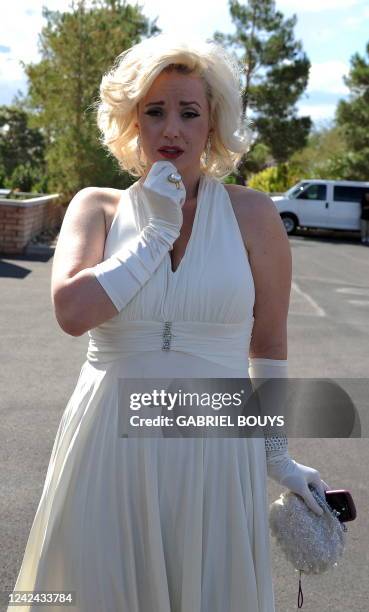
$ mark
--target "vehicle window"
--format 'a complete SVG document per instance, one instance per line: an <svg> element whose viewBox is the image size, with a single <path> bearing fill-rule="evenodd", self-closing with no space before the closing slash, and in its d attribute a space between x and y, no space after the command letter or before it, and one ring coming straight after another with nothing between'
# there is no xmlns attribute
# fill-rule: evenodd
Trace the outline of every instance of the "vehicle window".
<svg viewBox="0 0 369 612"><path fill-rule="evenodd" d="M300 199L317 200L321 200L326 199L327 195L326 196L327 188L325 184L312 184L304 190L301 194L297 196Z"/></svg>
<svg viewBox="0 0 369 612"><path fill-rule="evenodd" d="M335 201L356 202L360 203L363 193L369 189L364 187L342 186L334 186L334 193L333 197Z"/></svg>
<svg viewBox="0 0 369 612"><path fill-rule="evenodd" d="M309 183L307 182L303 182L301 183L300 183L296 186L293 187L286 192L286 194L289 198L294 199L300 194Z"/></svg>

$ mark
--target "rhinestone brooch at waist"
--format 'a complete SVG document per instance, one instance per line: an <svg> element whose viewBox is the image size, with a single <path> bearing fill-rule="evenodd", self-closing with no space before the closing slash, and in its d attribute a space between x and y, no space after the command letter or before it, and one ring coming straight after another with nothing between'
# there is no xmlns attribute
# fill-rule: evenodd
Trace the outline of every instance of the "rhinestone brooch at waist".
<svg viewBox="0 0 369 612"><path fill-rule="evenodd" d="M163 335L162 333L163 341L162 350L170 350L170 345L172 337L171 326L172 328L172 322L168 321L167 320L164 324Z"/></svg>

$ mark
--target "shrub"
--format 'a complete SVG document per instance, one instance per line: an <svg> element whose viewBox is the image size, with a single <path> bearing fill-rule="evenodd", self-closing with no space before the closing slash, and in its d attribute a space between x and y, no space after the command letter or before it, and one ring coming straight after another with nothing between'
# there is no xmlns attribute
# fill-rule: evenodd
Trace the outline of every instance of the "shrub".
<svg viewBox="0 0 369 612"><path fill-rule="evenodd" d="M14 190L17 189L24 192L39 191L38 187L44 187L44 180L41 176L41 171L36 167L31 166L30 162L25 162L27 163L18 165L14 170L10 178L5 179L5 186ZM33 188L37 185L37 189ZM39 190L43 192L43 189Z"/></svg>

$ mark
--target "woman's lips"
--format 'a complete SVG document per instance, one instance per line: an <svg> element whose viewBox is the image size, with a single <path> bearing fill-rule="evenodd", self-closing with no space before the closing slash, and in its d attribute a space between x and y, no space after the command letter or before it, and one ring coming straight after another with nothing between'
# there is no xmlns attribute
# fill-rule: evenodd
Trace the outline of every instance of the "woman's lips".
<svg viewBox="0 0 369 612"><path fill-rule="evenodd" d="M158 151L163 157L171 159L174 159L182 155L183 151L169 152L171 151L162 150L158 150Z"/></svg>

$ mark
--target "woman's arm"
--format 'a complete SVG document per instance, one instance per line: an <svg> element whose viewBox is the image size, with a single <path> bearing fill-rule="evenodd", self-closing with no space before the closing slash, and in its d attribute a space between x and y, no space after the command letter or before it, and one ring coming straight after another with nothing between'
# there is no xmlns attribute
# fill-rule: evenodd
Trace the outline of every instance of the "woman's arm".
<svg viewBox="0 0 369 612"><path fill-rule="evenodd" d="M287 321L290 297L292 273L292 257L288 237L282 221L273 201L265 193L254 191L248 199L245 221L245 230L249 253L249 260L255 286L254 323L251 339L249 357L254 358L287 359Z"/></svg>
<svg viewBox="0 0 369 612"><path fill-rule="evenodd" d="M292 260L288 237L278 212L272 200L264 194L254 191L248 207L248 222L245 222L250 264L255 284L254 324L250 346L250 377L253 381L253 387L257 390L261 408L267 415L271 407L273 415L278 414L278 406L284 407L287 397L287 320L290 296L292 269ZM278 483L303 497L307 505L319 515L323 513L308 487L309 483L314 484L324 497L324 490L329 487L321 478L317 470L298 463L288 455L288 439L283 431L273 432L267 426L264 431L267 470L268 476ZM271 381L274 377L280 379L278 383L271 388Z"/></svg>
<svg viewBox="0 0 369 612"><path fill-rule="evenodd" d="M249 375L253 383L254 390L258 389L258 397L262 404L263 414L283 414L286 402L287 381L288 373L287 350L287 321L291 287L292 267L292 257L288 237L278 212L272 200L263 192L241 188L244 194L243 213L241 219L242 233L246 244L255 287L254 321L249 352ZM275 429L264 429L266 453L288 448L287 439L283 429L278 430L278 436ZM273 385L262 388L262 382L273 378L280 379ZM271 400L273 405L268 405Z"/></svg>
<svg viewBox="0 0 369 612"><path fill-rule="evenodd" d="M114 317L125 307L152 276L180 234L180 230L183 222L182 206L185 202L186 192L183 182L168 180L177 168L171 163L166 161L154 162L141 187L141 194L146 200L148 208L148 222L136 236L122 244L116 253L102 262L105 242L105 220L101 202L97 200L94 188L80 191L72 201L65 217L58 242L52 281L52 297L58 322L67 333L78 336Z"/></svg>
<svg viewBox="0 0 369 612"><path fill-rule="evenodd" d="M113 317L117 314L117 310L109 297L96 278L91 269L102 260L106 236L105 215L103 205L106 198L117 204L117 196L109 194L97 188L89 187L81 190L72 199L65 214L55 250L52 269L51 292L51 297L56 318L62 330L73 336L77 336Z"/></svg>

